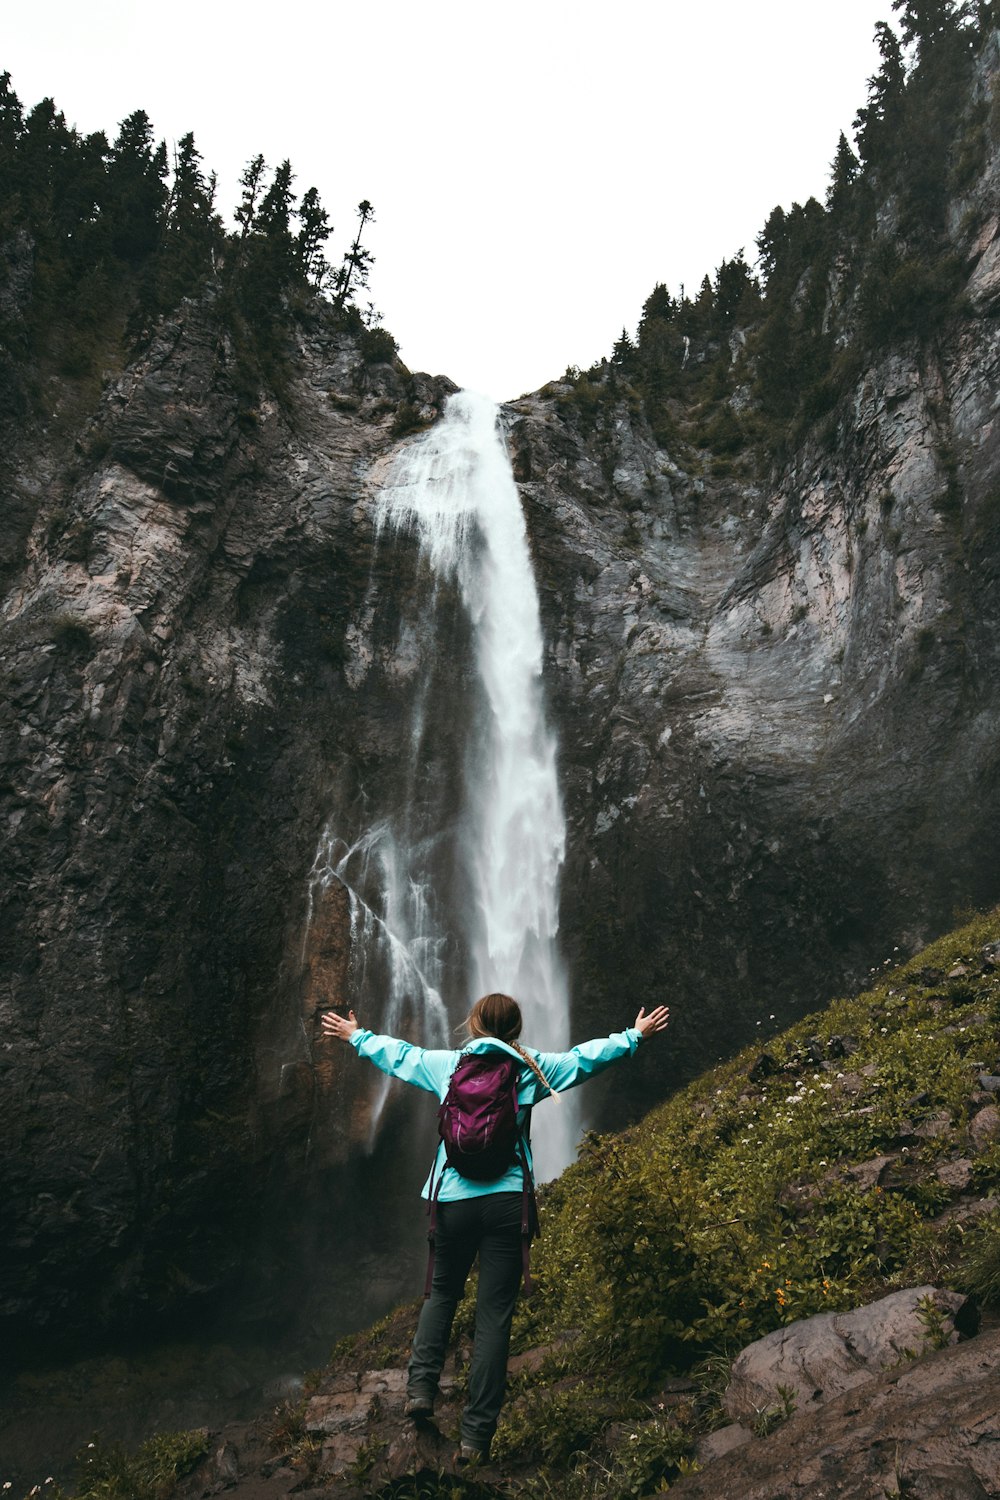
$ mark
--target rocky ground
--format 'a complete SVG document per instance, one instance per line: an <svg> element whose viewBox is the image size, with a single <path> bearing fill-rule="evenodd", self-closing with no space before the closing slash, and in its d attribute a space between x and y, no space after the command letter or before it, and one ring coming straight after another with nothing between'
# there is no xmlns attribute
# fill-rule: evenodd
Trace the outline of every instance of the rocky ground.
<svg viewBox="0 0 1000 1500"><path fill-rule="evenodd" d="M671 1483L671 1492L694 1497L722 1496L742 1500L792 1500L799 1496L877 1500L896 1494L923 1500L973 1500L1000 1495L1000 1326L977 1329L978 1316L964 1298L929 1287L898 1293L846 1315L823 1315L791 1325L746 1349L735 1362L723 1406L736 1421L701 1438L694 1472ZM222 1493L257 1500L317 1495L353 1500L392 1494L506 1496L538 1494L533 1466L488 1463L469 1467L456 1458L461 1383L446 1377L435 1421L417 1424L405 1418L405 1366L374 1370L341 1370L319 1377L306 1399L279 1407L256 1422L203 1433L205 1457L175 1492L194 1500ZM664 1427L664 1412L690 1398L693 1384L679 1379L665 1388L645 1429ZM537 1348L511 1360L511 1379L551 1351ZM941 1317L929 1338L927 1303ZM960 1338L954 1322L962 1323L968 1336ZM639 1421L635 1440L646 1435Z"/></svg>

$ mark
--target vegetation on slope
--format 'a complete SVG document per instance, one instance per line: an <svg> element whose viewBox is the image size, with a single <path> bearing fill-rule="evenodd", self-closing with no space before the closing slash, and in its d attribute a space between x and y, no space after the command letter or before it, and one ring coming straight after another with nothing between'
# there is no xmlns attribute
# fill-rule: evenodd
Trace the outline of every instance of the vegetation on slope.
<svg viewBox="0 0 1000 1500"><path fill-rule="evenodd" d="M499 1470L464 1488L452 1479L420 1492L622 1497L652 1493L692 1465L696 1438L722 1420L718 1395L736 1351L774 1329L811 1314L857 1306L893 1289L932 1282L972 1292L984 1306L1000 1310L1000 1211L975 1212L1000 1186L1000 1133L985 1129L998 1096L982 1084L1000 1071L1000 909L976 919L899 967L889 962L868 991L835 1004L706 1074L622 1135L590 1138L579 1162L541 1194L542 1236L533 1255L538 1290L515 1316L514 1350L534 1352L515 1377L494 1446ZM157 1464L157 1493L167 1495L170 1464L179 1473L205 1442L202 1433L148 1443L132 1461L115 1448L85 1451L79 1493L83 1500L150 1494L128 1466ZM417 1310L412 1304L338 1346L327 1374L404 1364ZM472 1286L455 1325L460 1343L472 1333L475 1290ZM299 1460L307 1470L320 1462L319 1446L302 1440ZM787 1413L761 1413L762 1431ZM282 1414L282 1437L294 1413Z"/></svg>
<svg viewBox="0 0 1000 1500"><path fill-rule="evenodd" d="M569 1497L648 1494L691 1464L697 1437L722 1420L718 1395L736 1351L774 1329L812 1314L858 1306L890 1290L929 1282L957 1287L1000 1310L1000 1211L974 1211L1000 1187L1000 1139L969 1125L996 1099L979 1080L1000 1070L1000 914L999 910L976 919L900 967L888 962L870 990L832 1006L708 1073L622 1135L590 1138L580 1161L542 1194L542 1236L533 1255L539 1290L516 1313L514 1349L535 1352L515 1378L494 1446L507 1492ZM334 1369L403 1364L416 1310L408 1307L336 1350ZM471 1290L458 1319L458 1337L471 1335L475 1290ZM761 1415L762 1431L783 1413Z"/></svg>

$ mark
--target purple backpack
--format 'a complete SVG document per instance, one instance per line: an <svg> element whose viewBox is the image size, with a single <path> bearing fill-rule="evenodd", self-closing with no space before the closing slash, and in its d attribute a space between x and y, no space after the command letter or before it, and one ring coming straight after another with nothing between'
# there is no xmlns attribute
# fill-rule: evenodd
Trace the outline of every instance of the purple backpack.
<svg viewBox="0 0 1000 1500"><path fill-rule="evenodd" d="M439 1133L444 1143L447 1163L464 1177L480 1183L500 1178L517 1161L519 1136L517 1088L521 1065L515 1058L495 1051L464 1053L453 1072L447 1094L438 1111Z"/></svg>
<svg viewBox="0 0 1000 1500"><path fill-rule="evenodd" d="M444 1144L447 1163L461 1175L476 1182L489 1182L502 1177L511 1166L520 1164L522 1175L522 1264L525 1292L530 1297L532 1290L529 1261L530 1240L539 1232L537 1212L518 1115L517 1090L522 1063L504 1052L490 1051L463 1053L452 1074L445 1099L439 1108L439 1134ZM433 1282L437 1209L442 1178L438 1178L435 1190L433 1169L428 1207L430 1246L424 1296L429 1298Z"/></svg>

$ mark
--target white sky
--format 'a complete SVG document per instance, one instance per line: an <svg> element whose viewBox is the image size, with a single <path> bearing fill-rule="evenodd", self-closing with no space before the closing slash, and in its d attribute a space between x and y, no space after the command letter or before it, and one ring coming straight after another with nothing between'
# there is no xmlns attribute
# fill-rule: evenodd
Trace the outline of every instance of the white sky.
<svg viewBox="0 0 1000 1500"><path fill-rule="evenodd" d="M742 246L752 259L755 237L773 206L824 194L839 130L849 130L878 61L872 39L875 20L892 18L888 0L709 0L510 0L501 7L474 0L292 0L266 9L250 0L173 0L169 6L126 0L49 0L45 5L8 7L0 40L0 62L26 107L49 95L81 131L114 131L124 115L143 107L168 143L192 129L207 168L220 174L220 207L227 217L238 199L237 177L248 158L260 151L271 166L290 156L299 193L315 183L336 229L327 254L338 261L353 230L355 205L367 196L378 216L365 241L375 256L370 292L409 367L442 374L504 400L608 353L623 325L633 332L643 303L657 280L691 289Z"/></svg>

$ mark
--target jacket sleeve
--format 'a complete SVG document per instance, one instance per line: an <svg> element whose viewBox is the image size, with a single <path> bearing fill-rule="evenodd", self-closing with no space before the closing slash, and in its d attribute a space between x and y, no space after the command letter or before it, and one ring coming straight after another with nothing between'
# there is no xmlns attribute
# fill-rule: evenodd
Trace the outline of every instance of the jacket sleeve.
<svg viewBox="0 0 1000 1500"><path fill-rule="evenodd" d="M641 1034L637 1028L632 1027L608 1037L583 1043L564 1053L535 1053L540 1068L557 1093L576 1086L618 1060L633 1055L641 1040ZM526 1102L536 1102L547 1096L538 1081L534 1079L534 1091Z"/></svg>
<svg viewBox="0 0 1000 1500"><path fill-rule="evenodd" d="M350 1036L350 1043L360 1055L391 1076L440 1096L455 1066L456 1054L450 1051L425 1049L397 1038L375 1034L364 1028L359 1028Z"/></svg>

